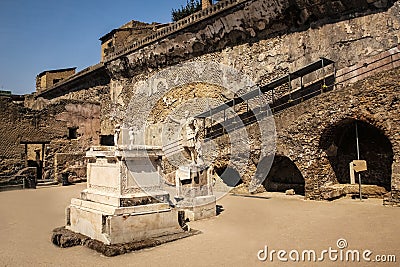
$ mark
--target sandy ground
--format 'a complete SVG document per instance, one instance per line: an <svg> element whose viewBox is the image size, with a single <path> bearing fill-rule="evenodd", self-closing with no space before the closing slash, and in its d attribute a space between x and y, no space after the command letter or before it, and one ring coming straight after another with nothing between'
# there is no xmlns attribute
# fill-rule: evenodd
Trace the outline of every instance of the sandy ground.
<svg viewBox="0 0 400 267"><path fill-rule="evenodd" d="M278 194L264 194L257 198L234 196L227 196L218 202L224 208L220 215L211 219L190 223L191 227L202 231L202 234L157 247L112 258L105 257L85 247L78 247L63 249L54 246L50 241L52 229L64 224L64 210L72 197L77 197L85 185L81 184L76 186L43 188L35 190L0 192L0 266L7 266L400 266L400 208L383 207L380 200L369 200L362 202L348 199L331 202L302 201L298 196L291 197ZM277 260L261 262L257 258L257 252L267 245L270 249L290 251L296 249L300 251L311 249L319 252L330 247L337 250L336 241L340 238L346 238L348 245L347 249L372 250L374 255L388 254L397 256L397 263L353 262L330 261L327 256L324 262L281 262Z"/></svg>

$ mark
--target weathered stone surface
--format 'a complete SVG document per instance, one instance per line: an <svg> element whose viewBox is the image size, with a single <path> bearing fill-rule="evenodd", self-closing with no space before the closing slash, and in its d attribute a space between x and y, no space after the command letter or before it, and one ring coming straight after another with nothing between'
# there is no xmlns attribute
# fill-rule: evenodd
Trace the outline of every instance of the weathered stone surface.
<svg viewBox="0 0 400 267"><path fill-rule="evenodd" d="M170 242L191 236L196 235L202 233L197 230L192 230L176 234L168 235L163 236L155 238L151 238L141 241L121 244L107 245L99 241L91 239L81 234L76 233L66 229L64 227L60 227L53 230L51 240L53 244L62 248L66 248L80 245L85 246L94 250L108 257L120 255L134 251L140 250L146 248L154 247L165 243Z"/></svg>
<svg viewBox="0 0 400 267"><path fill-rule="evenodd" d="M291 189L287 190L285 192L286 195L295 195L295 190Z"/></svg>
<svg viewBox="0 0 400 267"><path fill-rule="evenodd" d="M205 219L214 217L217 215L216 198L215 196L209 196L205 197L198 197L194 199L194 202L192 206L190 206L182 207L181 209L185 211L185 219L188 219L189 221L193 221ZM201 200L202 198L206 200Z"/></svg>
<svg viewBox="0 0 400 267"><path fill-rule="evenodd" d="M325 200L333 200L340 197L348 195L349 196L353 195L358 196L359 194L359 185L341 184L337 184L333 185L326 185L320 188L322 192L321 197ZM363 197L382 198L387 194L387 191L382 187L374 185L362 185L361 191Z"/></svg>
<svg viewBox="0 0 400 267"><path fill-rule="evenodd" d="M326 188L321 188L322 193L321 191L320 197L325 200L333 200L341 197L345 195L343 188L332 188L328 187Z"/></svg>
<svg viewBox="0 0 400 267"><path fill-rule="evenodd" d="M399 30L398 5L385 12L377 14L356 13L366 15L354 18L355 10L375 9L365 1L358 1L357 4L350 1L337 1L338 5L333 5L327 1L317 1L317 3L305 3L301 1L261 1L244 1L243 7L220 13L215 17L187 28L152 44L107 63L107 67L115 79L129 78L141 73L154 70L192 58L196 60L206 59L232 65L250 75L256 82L263 83L283 73L307 64L320 56L325 56L337 62L339 68L353 64L361 59L374 54L377 50L384 51L399 43ZM353 17L341 17L345 10ZM382 48L381 38L387 40ZM204 55L202 59L197 59L200 55ZM312 27L308 29L310 22Z"/></svg>
<svg viewBox="0 0 400 267"><path fill-rule="evenodd" d="M380 10L376 13L368 11L354 14L355 3L340 3L336 6L326 2L319 3L311 7L303 3L296 3L305 19L296 21L292 20L281 23L283 11L292 12L283 0L273 8L263 1L247 2L244 7L222 13L204 24L200 24L140 49L127 53L124 57L108 62L108 67L115 82L119 84L118 97L114 100L120 108L126 107L121 103L128 103L134 89L150 75L161 68L190 58L191 61L214 61L231 66L248 76L257 83L262 85L281 75L306 65L322 55L335 61L338 68L349 66L373 56L398 44L400 35L399 2L388 3L388 10ZM298 167L306 181L306 198L319 199L321 188L327 181L337 182L324 151L317 147L324 127L335 123L335 116L339 116L338 121L349 117L364 120L364 116L349 115L371 109L370 104L379 105L372 95L372 88L367 100L359 95L354 95L354 89L347 89L332 93L329 97L322 96L307 104L302 104L275 117L278 128L278 152L289 157ZM261 160L257 155L260 150L254 149L242 180L247 184L256 169L257 163ZM230 155L225 146L221 145L221 157L215 162L221 169L230 158L223 155ZM191 44L200 38L205 38L207 49L192 50ZM382 121L390 117L383 113L384 108L380 107L370 113L378 112L372 116ZM161 105L154 108L154 114L161 114L174 107L162 107ZM347 9L351 17L334 15ZM363 10L368 9L366 3L356 3ZM358 107L359 99L363 101L363 107ZM179 94L183 92L175 93L174 99L179 99ZM358 94L364 94L365 89L361 89ZM393 95L393 90L388 90L388 95ZM316 105L309 111L309 105ZM261 13L253 12L249 11L261 10ZM259 25L260 29L251 28ZM253 147L260 147L256 142ZM246 131L251 132L251 126ZM256 141L257 131L254 131ZM246 28L247 23L252 26ZM309 130L307 135L302 134Z"/></svg>
<svg viewBox="0 0 400 267"><path fill-rule="evenodd" d="M53 244L62 248L64 248L76 246L84 244L86 241L90 239L91 238L85 237L85 236L68 230L64 227L60 227L53 230L53 234L52 235L51 240Z"/></svg>
<svg viewBox="0 0 400 267"><path fill-rule="evenodd" d="M70 99L100 102L100 128L91 132L106 135L113 134L114 124L122 120L133 96L140 96L138 107L147 105L153 98L164 99L154 88L137 94L136 89L152 75L178 63L210 61L229 66L259 85L266 84L275 78L304 66L323 56L336 61L336 68L359 68L357 64L368 62L366 68L375 68L374 57L380 53L398 45L400 38L400 1L278 1L256 0L252 1L238 1L234 8L225 9L219 13L205 11L197 20L182 21L172 27L177 27L171 34L167 33L156 39L150 39L139 48L126 51L116 57L111 57L105 66L96 66L94 71L86 70L74 79L46 93L50 101L38 100L28 106L39 109L36 114L49 117L49 127L58 131L50 136L52 141L49 155L47 159L52 170L51 160L56 153L69 153L86 150L92 139L71 140L67 142L61 129L66 127L67 120L57 121L62 127L53 126L51 118L66 110L56 104L61 100L65 105ZM367 79L348 87L339 88L286 110L275 116L277 131L277 154L287 156L299 169L305 180L306 199L321 199L326 183L338 183L329 160L333 152L323 145L323 135L331 135L325 131L345 120L358 120L368 123L383 133L389 140L393 150L393 160L391 194L392 201L398 201L400 196L399 160L399 124L398 69L369 78L360 71L359 78ZM168 95L166 101L157 103L152 111L150 123L163 121L170 110L176 108L180 100L189 101L195 97L193 88L208 89L197 91L204 96L219 99L232 99L232 95L225 94L224 88L202 84L198 84L186 90L180 88ZM258 166L263 149L257 141L260 129L252 125L246 128L252 142L251 155L242 179L246 186ZM3 173L13 173L22 167L19 158L21 151L17 139L2 132L7 140L3 154L12 153L10 157L0 158L6 167ZM35 122L35 117L21 118L22 111L15 107L9 107L14 112L4 111L6 128L12 128L15 117L24 127ZM220 154L215 167L223 169L232 157L227 145L229 141L221 139L217 143ZM138 109L132 109L132 121L139 114ZM44 119L39 122L39 128L45 128ZM279 88L281 94L287 92L287 87ZM167 165L166 174L175 171ZM397 67L400 61L394 61L391 67ZM214 77L222 77L216 69ZM163 83L158 83L155 88L163 87ZM236 81L236 74L228 80ZM305 82L314 78L306 77Z"/></svg>
<svg viewBox="0 0 400 267"><path fill-rule="evenodd" d="M394 167L399 162L400 148L399 131L400 119L398 115L399 103L396 99L399 93L399 82L397 78L400 73L400 68L374 76L357 83L352 86L329 92L291 108L275 116L278 140L277 149L290 158L300 169L306 181L306 198L318 199L323 190L322 185L326 183L338 183L329 162L328 156L320 146L320 142L324 138L323 134L325 129L346 119L355 119L366 121L382 131L392 145ZM392 188L399 183L395 178L395 169L393 169ZM294 121L288 118L296 118Z"/></svg>

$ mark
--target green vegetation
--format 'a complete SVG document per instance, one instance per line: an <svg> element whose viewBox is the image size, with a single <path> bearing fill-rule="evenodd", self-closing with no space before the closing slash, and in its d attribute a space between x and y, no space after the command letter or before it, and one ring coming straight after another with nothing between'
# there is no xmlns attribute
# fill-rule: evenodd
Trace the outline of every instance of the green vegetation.
<svg viewBox="0 0 400 267"><path fill-rule="evenodd" d="M196 12L201 10L201 1L199 0L187 0L187 2L186 6L181 6L181 8L174 10L176 9L172 9L172 14L171 12L172 17L172 21L175 22Z"/></svg>
<svg viewBox="0 0 400 267"><path fill-rule="evenodd" d="M172 14L172 21L175 22L192 14L196 12L201 10L202 6L201 0L187 0L187 2L186 6L181 6L181 8L177 9L172 9L171 16ZM217 3L225 0L213 0L212 3Z"/></svg>

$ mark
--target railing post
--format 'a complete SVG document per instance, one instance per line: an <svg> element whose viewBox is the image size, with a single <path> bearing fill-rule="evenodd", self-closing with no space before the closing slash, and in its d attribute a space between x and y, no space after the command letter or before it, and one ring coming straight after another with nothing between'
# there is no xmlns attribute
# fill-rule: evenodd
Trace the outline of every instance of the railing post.
<svg viewBox="0 0 400 267"><path fill-rule="evenodd" d="M275 98L274 95L274 88L271 89L272 99L272 104L274 105Z"/></svg>
<svg viewBox="0 0 400 267"><path fill-rule="evenodd" d="M223 126L222 132L224 135L226 131L225 127L226 123L226 109L224 109L223 112L224 121Z"/></svg>
<svg viewBox="0 0 400 267"><path fill-rule="evenodd" d="M225 124L226 118L226 110L225 108L223 112L224 116L223 114L224 122Z"/></svg>
<svg viewBox="0 0 400 267"><path fill-rule="evenodd" d="M301 87L300 87L302 91L303 87L303 76L300 77Z"/></svg>
<svg viewBox="0 0 400 267"><path fill-rule="evenodd" d="M203 117L203 128L204 140L206 137L206 122L205 124L206 117Z"/></svg>
<svg viewBox="0 0 400 267"><path fill-rule="evenodd" d="M390 54L390 58L392 66L392 69L394 69L394 63L393 58L393 54Z"/></svg>
<svg viewBox="0 0 400 267"><path fill-rule="evenodd" d="M235 103L235 99L234 97L232 101L233 101L233 102L232 106L234 114L233 121L233 123L236 123L236 119L237 115L236 117ZM235 97L236 93L234 96Z"/></svg>
<svg viewBox="0 0 400 267"><path fill-rule="evenodd" d="M322 71L323 77L323 85L321 87L321 93L325 92L324 91L324 87L326 86L325 71L324 60L322 57L321 60Z"/></svg>
<svg viewBox="0 0 400 267"><path fill-rule="evenodd" d="M337 89L336 84L336 74L337 76L336 69L336 64L334 63L333 62L334 74L333 89L336 90Z"/></svg>
<svg viewBox="0 0 400 267"><path fill-rule="evenodd" d="M293 101L292 100L291 91L291 77L289 72L288 76L289 90L289 102Z"/></svg>

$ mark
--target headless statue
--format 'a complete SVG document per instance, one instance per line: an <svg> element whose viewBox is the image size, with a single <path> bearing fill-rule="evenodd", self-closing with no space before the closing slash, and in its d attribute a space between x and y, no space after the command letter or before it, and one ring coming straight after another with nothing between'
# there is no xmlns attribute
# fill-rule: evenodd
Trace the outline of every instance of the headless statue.
<svg viewBox="0 0 400 267"><path fill-rule="evenodd" d="M189 116L189 112L185 110L185 115L183 119L179 120L176 120L169 116L168 117L170 120L178 124L180 124L180 126L182 130L181 132L182 140L183 147L185 150L190 156L193 164L200 163L199 161L198 163L199 155L199 150L201 153L200 143L198 139L198 130L199 130L196 119L192 117Z"/></svg>

